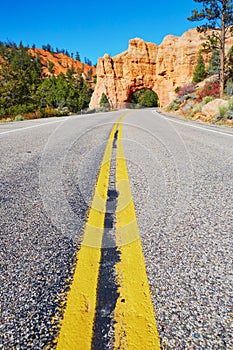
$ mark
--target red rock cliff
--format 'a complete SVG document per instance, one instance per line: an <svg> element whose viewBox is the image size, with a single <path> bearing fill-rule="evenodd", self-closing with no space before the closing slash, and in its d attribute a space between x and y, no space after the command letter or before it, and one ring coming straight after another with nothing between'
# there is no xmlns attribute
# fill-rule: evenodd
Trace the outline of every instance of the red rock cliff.
<svg viewBox="0 0 233 350"><path fill-rule="evenodd" d="M195 67L199 51L203 43L206 39L204 33L198 33L195 29L191 29L179 37L171 35L167 36L159 46L153 43L149 43L145 42L141 39L133 39L129 41L129 46L128 50L114 57L110 57L107 53L103 58L99 58L97 68L97 83L90 104L90 108L98 106L102 93L106 94L112 106L121 103L128 102L132 93L140 89L145 88L155 91L159 97L161 106L165 106L174 99L176 95L174 91L177 86L181 86L191 81L193 76L193 71ZM231 38L227 45L227 51L233 44L233 39ZM203 58L208 62L208 55Z"/></svg>
<svg viewBox="0 0 233 350"><path fill-rule="evenodd" d="M61 53L49 52L42 49L34 48L36 49L29 49L28 51L31 55L35 57L38 54L40 58L41 62L43 66L43 73L48 76L48 62L54 63L53 64L53 74L58 75L61 73L66 73L68 69L72 67L78 72L78 71L83 72L87 75L89 70L92 69L93 75L93 76L96 75L96 68L80 62L80 61L75 60L70 57L66 55Z"/></svg>

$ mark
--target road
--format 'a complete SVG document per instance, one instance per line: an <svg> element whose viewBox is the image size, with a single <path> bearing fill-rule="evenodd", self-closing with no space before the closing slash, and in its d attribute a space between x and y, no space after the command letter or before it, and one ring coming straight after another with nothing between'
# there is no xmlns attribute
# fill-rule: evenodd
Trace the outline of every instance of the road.
<svg viewBox="0 0 233 350"><path fill-rule="evenodd" d="M1 266L1 295L0 349L97 349L233 349L233 271L232 267L233 245L232 241L233 215L233 129L192 122L161 114L154 110L131 110L126 110L100 114L28 121L0 125L0 141L1 153L0 162ZM90 293L90 301L79 301L85 293ZM89 227L96 227L95 236L89 232ZM74 304L81 308L74 316ZM125 237L124 226L130 228ZM133 219L136 212L137 221Z"/></svg>

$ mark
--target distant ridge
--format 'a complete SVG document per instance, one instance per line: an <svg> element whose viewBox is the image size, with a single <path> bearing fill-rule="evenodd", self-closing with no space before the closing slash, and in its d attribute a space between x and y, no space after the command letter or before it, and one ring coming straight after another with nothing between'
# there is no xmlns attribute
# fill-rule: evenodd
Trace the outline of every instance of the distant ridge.
<svg viewBox="0 0 233 350"><path fill-rule="evenodd" d="M35 48L29 48L28 51L33 57L36 57L36 55L39 55L41 62L43 66L43 74L46 75L58 75L62 73L66 74L67 70L72 68L79 73L84 73L87 77L89 71L92 70L92 76L96 76L96 68L93 66L88 65L74 59L62 53L50 52L43 49ZM50 61L53 65L53 73L50 73L48 67Z"/></svg>

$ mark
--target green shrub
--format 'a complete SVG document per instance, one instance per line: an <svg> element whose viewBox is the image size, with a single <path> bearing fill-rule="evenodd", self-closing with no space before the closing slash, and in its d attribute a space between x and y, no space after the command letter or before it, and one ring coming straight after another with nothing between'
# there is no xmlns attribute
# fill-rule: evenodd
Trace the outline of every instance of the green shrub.
<svg viewBox="0 0 233 350"><path fill-rule="evenodd" d="M23 104L19 105L14 105L7 108L6 107L5 113L6 115L15 116L20 115L24 115L26 113L33 112L35 109L35 105L31 104L25 105L27 104Z"/></svg>
<svg viewBox="0 0 233 350"><path fill-rule="evenodd" d="M176 111L179 109L179 108L182 102L182 100L180 99L176 99L170 103L166 108L167 111L173 111L171 110Z"/></svg>
<svg viewBox="0 0 233 350"><path fill-rule="evenodd" d="M203 103L199 103L195 104L195 106L193 108L193 112L194 114L198 112L201 112L203 105Z"/></svg>
<svg viewBox="0 0 233 350"><path fill-rule="evenodd" d="M202 108L204 104L201 102L202 103L197 103L193 106L192 111L190 115L191 118L194 117L195 114L199 112L201 112Z"/></svg>
<svg viewBox="0 0 233 350"><path fill-rule="evenodd" d="M0 119L1 119L5 118L6 114L5 109L4 108L0 108Z"/></svg>
<svg viewBox="0 0 233 350"><path fill-rule="evenodd" d="M105 93L102 93L101 100L100 98L99 106L104 108L105 109L109 109L110 105L107 97Z"/></svg>
<svg viewBox="0 0 233 350"><path fill-rule="evenodd" d="M212 96L206 96L204 97L202 102L204 103L202 104L206 104L214 100L214 97Z"/></svg>
<svg viewBox="0 0 233 350"><path fill-rule="evenodd" d="M14 121L23 121L24 119L24 117L20 114L18 114L14 119Z"/></svg>
<svg viewBox="0 0 233 350"><path fill-rule="evenodd" d="M224 119L226 116L228 109L228 107L226 106L219 106L219 114L221 119Z"/></svg>

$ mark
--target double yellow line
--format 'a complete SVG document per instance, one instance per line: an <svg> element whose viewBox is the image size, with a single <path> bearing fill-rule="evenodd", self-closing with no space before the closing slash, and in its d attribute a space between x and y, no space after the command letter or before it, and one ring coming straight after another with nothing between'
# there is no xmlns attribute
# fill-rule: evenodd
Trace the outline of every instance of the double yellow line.
<svg viewBox="0 0 233 350"><path fill-rule="evenodd" d="M101 248L104 231L104 226L108 188L114 136L118 129L116 169L116 188L118 192L118 201L116 213L116 243L120 252L120 262L115 265L119 296L114 313L115 327L114 349L129 350L156 350L160 349L159 341L150 294L142 250L128 175L122 140L122 123L125 115L118 119L111 132L105 151L99 174L91 207L89 213L84 234L83 242L77 256L77 263L67 301L65 312L57 342L57 350L87 350L91 349L96 308L97 288L101 255Z"/></svg>

